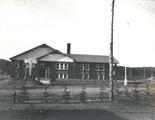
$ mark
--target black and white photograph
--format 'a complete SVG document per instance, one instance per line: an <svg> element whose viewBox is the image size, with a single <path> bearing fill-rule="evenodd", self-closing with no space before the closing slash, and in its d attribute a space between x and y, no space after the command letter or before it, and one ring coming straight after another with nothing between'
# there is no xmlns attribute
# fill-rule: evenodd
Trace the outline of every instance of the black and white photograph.
<svg viewBox="0 0 155 120"><path fill-rule="evenodd" d="M0 120L155 120L155 57L154 53L155 49L155 0L0 0Z"/></svg>

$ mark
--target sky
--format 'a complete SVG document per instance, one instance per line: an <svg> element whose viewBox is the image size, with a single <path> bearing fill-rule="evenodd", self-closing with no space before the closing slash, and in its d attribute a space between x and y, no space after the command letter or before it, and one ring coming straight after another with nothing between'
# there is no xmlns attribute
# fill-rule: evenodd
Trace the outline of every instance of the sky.
<svg viewBox="0 0 155 120"><path fill-rule="evenodd" d="M7 59L27 50L42 44L45 43L54 48L66 53L66 44L71 42L71 53L76 54L83 54L106 55L110 55L110 43L111 35L110 37L111 21L111 0L0 0L0 59ZM115 0L114 30L114 57L119 61L120 65L139 67L140 66L155 66L155 53L154 55L155 47L155 0Z"/></svg>

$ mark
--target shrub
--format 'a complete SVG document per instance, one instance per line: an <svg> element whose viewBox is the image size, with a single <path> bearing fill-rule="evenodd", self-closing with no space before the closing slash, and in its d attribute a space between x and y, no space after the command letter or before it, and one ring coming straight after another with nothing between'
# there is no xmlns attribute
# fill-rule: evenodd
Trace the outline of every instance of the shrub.
<svg viewBox="0 0 155 120"><path fill-rule="evenodd" d="M69 92L67 86L65 86L65 88L63 92L62 99L63 97L64 102L68 102L70 100L71 96L70 91Z"/></svg>
<svg viewBox="0 0 155 120"><path fill-rule="evenodd" d="M81 92L80 95L80 101L84 103L84 101L85 103L87 99L87 95L85 91L85 87L83 87Z"/></svg>
<svg viewBox="0 0 155 120"><path fill-rule="evenodd" d="M21 89L20 93L19 91L19 96L17 97L17 101L22 102L29 100L29 93L28 93L26 88L23 86Z"/></svg>

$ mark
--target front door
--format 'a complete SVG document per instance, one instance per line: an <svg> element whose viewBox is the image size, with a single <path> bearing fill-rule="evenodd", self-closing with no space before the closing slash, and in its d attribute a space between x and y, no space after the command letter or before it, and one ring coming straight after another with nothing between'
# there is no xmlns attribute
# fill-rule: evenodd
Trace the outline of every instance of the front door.
<svg viewBox="0 0 155 120"><path fill-rule="evenodd" d="M40 67L39 70L39 77L41 78L45 78L46 68L44 67Z"/></svg>
<svg viewBox="0 0 155 120"><path fill-rule="evenodd" d="M39 68L39 76L38 74L39 78L44 78L49 79L49 67L45 65L41 65Z"/></svg>
<svg viewBox="0 0 155 120"><path fill-rule="evenodd" d="M45 72L45 78L48 79L49 79L49 67L46 67Z"/></svg>

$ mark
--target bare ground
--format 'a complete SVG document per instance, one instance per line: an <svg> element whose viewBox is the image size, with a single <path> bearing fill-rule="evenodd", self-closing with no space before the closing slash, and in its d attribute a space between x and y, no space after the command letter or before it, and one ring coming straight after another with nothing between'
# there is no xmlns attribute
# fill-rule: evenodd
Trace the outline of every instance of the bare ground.
<svg viewBox="0 0 155 120"><path fill-rule="evenodd" d="M15 120L41 120L45 119L48 120L52 119L53 120L69 120L73 119L80 120L88 120L86 119L93 120L101 120L99 119L109 120L153 120L155 119L154 115L155 95L155 82L153 81L141 84L135 85L131 85L127 91L123 87L119 87L115 94L115 98L113 102L99 102L77 103L46 103L48 104L42 103L37 103L25 104L21 103L13 104L13 100L12 95L11 95L13 91L20 92L20 87L21 89L22 83L20 82L15 82L11 80L8 80L4 82L0 82L0 120L10 120L8 119ZM58 86L48 87L48 91L58 95L59 92L60 96L65 88L63 87ZM38 95L43 93L44 91L44 86L40 87L36 87L35 89L29 89L28 92L34 95ZM99 92L99 88L95 87L93 89L87 88L86 89L87 92L91 97ZM67 88L71 91L72 95L79 93L82 89L82 86L78 87L71 87Z"/></svg>

